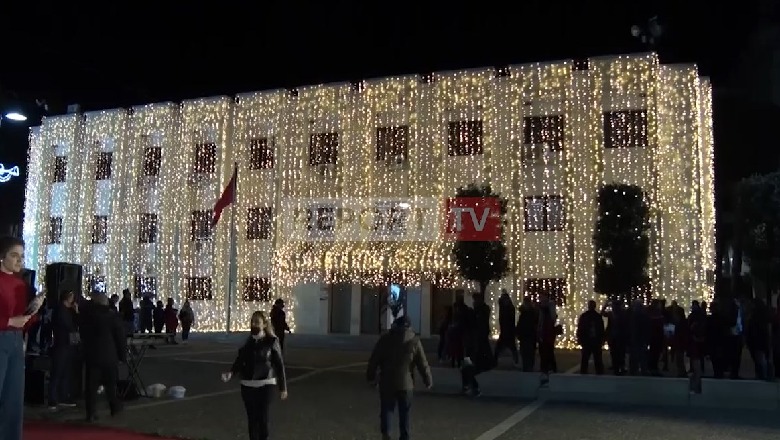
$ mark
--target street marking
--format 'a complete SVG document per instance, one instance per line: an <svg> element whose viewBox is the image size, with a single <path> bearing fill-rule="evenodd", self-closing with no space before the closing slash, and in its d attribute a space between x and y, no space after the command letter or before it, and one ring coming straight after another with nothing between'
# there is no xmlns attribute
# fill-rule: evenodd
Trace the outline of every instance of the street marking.
<svg viewBox="0 0 780 440"><path fill-rule="evenodd" d="M160 406L173 403L197 400L231 394L240 392L240 387L204 394L200 394L180 399L175 399L163 400L134 405L129 405L125 407L126 411ZM366 362L360 362L324 368L310 371L299 376L290 379L286 382L289 384L295 383L311 377L321 373L337 370L345 368L355 367L359 365L366 365Z"/></svg>
<svg viewBox="0 0 780 440"><path fill-rule="evenodd" d="M513 427L528 417L533 413L544 405L545 401L543 400L536 400L529 404L510 416L505 420L479 436L476 440L495 440L507 432Z"/></svg>
<svg viewBox="0 0 780 440"><path fill-rule="evenodd" d="M174 353L159 353L151 354L147 352L145 358L155 358L170 357L186 355L186 356L199 355L215 354L232 353L238 353L238 348L228 350L227 349L207 351L191 351L182 352L178 351Z"/></svg>

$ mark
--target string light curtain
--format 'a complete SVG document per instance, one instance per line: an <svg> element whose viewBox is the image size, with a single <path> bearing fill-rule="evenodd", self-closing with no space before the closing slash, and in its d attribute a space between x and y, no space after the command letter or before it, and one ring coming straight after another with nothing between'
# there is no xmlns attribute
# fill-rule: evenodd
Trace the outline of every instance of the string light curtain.
<svg viewBox="0 0 780 440"><path fill-rule="evenodd" d="M270 300L282 298L288 303L290 320L295 320L295 286L305 283L352 283L377 287L396 282L411 286L431 283L436 287L473 287L458 278L451 256L451 244L440 234L425 238L420 229L405 228L415 239L382 241L347 224L340 205L376 203L366 211L374 214L380 203L411 203L409 220L414 218L415 204L452 197L459 186L487 182L508 200L506 236L512 273L489 289L489 301L494 304L500 288L510 289L515 300L547 292L556 298L564 333L559 345L573 348L577 317L597 294L593 290L594 250L592 240L599 186L615 182L641 186L651 208L652 229L650 271L652 295L686 303L711 296L710 274L714 267L714 230L711 89L708 80L699 78L694 66L661 66L653 53L397 77L246 94L184 102L180 108L163 103L135 109L127 132L128 154L113 158L112 181L120 168L126 170L126 181L157 180L157 191L129 184L125 230L126 242L139 242L140 219L158 215L158 239L143 259L126 249L113 248L113 261L131 260L134 266L150 261L159 289L178 300L193 298L199 330L224 330L227 312L230 222L220 222L213 234L193 239L189 233L202 212L208 213L231 174L234 161L239 163L238 199L236 205L238 259L232 329L243 329L251 310L270 307ZM49 188L66 187L77 208L83 176L69 174L63 183L53 183L56 155L67 156L67 166L78 169L91 150L88 138L81 139L73 116L46 119L35 142L57 146L29 159L41 164L31 175L28 195L40 194L35 203L28 203L26 234L44 238L52 215ZM78 224L64 213L63 242L73 242ZM58 245L40 246L37 259L39 269L50 259ZM133 277L119 281L109 275L108 284L126 285ZM123 224L112 213L109 225ZM138 266L129 273L148 273Z"/></svg>

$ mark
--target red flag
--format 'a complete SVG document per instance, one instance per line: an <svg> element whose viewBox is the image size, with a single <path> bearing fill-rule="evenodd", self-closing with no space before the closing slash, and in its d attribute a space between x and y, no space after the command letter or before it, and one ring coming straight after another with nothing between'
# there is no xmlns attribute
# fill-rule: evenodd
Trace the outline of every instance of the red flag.
<svg viewBox="0 0 780 440"><path fill-rule="evenodd" d="M238 168L236 163L234 167L234 172L230 181L223 191L221 196L216 203L214 209L214 215L211 226L214 227L218 222L224 209L231 205L235 200L236 194L237 172Z"/></svg>

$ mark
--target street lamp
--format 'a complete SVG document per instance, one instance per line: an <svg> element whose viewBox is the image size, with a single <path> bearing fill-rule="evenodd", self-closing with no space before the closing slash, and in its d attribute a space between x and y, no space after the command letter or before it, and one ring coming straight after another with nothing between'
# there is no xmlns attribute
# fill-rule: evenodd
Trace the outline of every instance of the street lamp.
<svg viewBox="0 0 780 440"><path fill-rule="evenodd" d="M24 114L17 112L10 112L5 114L5 118L16 122L23 122L27 120L27 118Z"/></svg>

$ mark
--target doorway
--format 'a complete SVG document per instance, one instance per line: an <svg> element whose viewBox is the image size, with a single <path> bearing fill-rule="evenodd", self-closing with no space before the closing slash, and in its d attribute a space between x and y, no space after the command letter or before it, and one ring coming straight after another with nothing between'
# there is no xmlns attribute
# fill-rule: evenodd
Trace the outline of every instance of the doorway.
<svg viewBox="0 0 780 440"><path fill-rule="evenodd" d="M383 326L382 312L386 303L385 287L361 286L361 305L360 328L361 334L379 334L387 327Z"/></svg>
<svg viewBox="0 0 780 440"><path fill-rule="evenodd" d="M351 294L352 288L351 284L339 283L330 286L330 296L329 300L330 322L329 329L330 333L341 334L349 334L351 323Z"/></svg>

